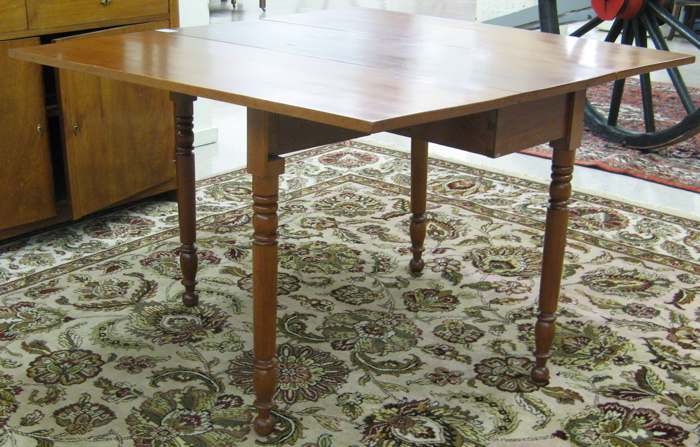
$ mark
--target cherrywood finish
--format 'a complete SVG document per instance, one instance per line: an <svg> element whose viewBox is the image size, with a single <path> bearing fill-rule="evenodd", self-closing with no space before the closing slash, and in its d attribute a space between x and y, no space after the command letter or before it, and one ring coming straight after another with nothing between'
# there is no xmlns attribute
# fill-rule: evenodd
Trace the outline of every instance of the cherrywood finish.
<svg viewBox="0 0 700 447"><path fill-rule="evenodd" d="M411 140L411 223L409 229L411 244L412 259L409 263L410 270L414 272L420 272L424 267L424 262L422 256L427 225L425 214L427 202L428 145L428 140L422 140L415 137Z"/></svg>
<svg viewBox="0 0 700 447"><path fill-rule="evenodd" d="M651 70L694 62L690 56L445 19L358 8L316 12L252 22L242 22L184 29L176 33L151 32L91 39L79 44L66 43L12 52L21 59L180 93L172 97L178 105L184 96L201 96L248 107L248 170L253 178L253 259L254 385L258 415L254 424L256 432L264 436L274 429L275 345L277 293L278 185L284 166L283 154L309 146L333 142L354 135L390 131L412 137L411 259L407 261L411 271L421 271L425 224L428 141L495 157L550 141L554 149L549 207L547 214L539 308L535 332L536 343L534 379L544 383L550 378L546 363L550 357L565 248L571 180L576 149L580 144L586 87ZM185 130L190 124L189 109L178 112L178 154L191 153ZM183 217L183 251L194 245L192 217ZM180 197L181 214L193 215L191 198ZM189 173L180 173L183 182L192 184ZM185 304L192 305L197 299L185 298ZM186 289L196 281L187 279Z"/></svg>
<svg viewBox="0 0 700 447"><path fill-rule="evenodd" d="M253 313L254 335L254 370L253 381L256 398L254 405L259 410L253 426L259 435L267 435L275 428L271 412L274 408L273 396L275 392L276 376L274 357L276 348L277 271L278 259L277 241L278 215L277 217L279 176L284 173L284 159L278 156L279 145L282 135L278 126L279 116L271 113L249 108L247 117L248 147L248 169L253 178L253 290L254 298Z"/></svg>
<svg viewBox="0 0 700 447"><path fill-rule="evenodd" d="M5 80L3 87L0 91L0 104L21 103L27 106L18 110L0 107L0 149L3 161L0 165L0 176L2 183L0 198L1 209L7 211L0 213L0 228L6 228L53 217L56 213L47 121L44 106L44 93L41 81L42 69L39 65L9 59L6 52L11 48L19 48L35 46L39 43L37 38L14 41L0 42L0 72Z"/></svg>
<svg viewBox="0 0 700 447"><path fill-rule="evenodd" d="M398 134L423 139L434 143L456 148L494 158L522 150L523 147L532 147L544 141L553 141L566 135L567 123L561 110L567 107L567 98L564 94L503 107L493 110L427 124L417 125L391 131ZM522 118L527 116L536 116L538 120L536 126L529 120Z"/></svg>
<svg viewBox="0 0 700 447"><path fill-rule="evenodd" d="M195 287L197 283L196 276L198 262L196 240L196 204L195 173L194 136L193 114L195 97L172 92L171 96L174 106L176 138L177 176L177 190L178 212L181 245L180 250L180 263L183 278L181 282L185 289L182 300L184 305L192 307L198 303L199 299Z"/></svg>
<svg viewBox="0 0 700 447"><path fill-rule="evenodd" d="M632 76L641 72L655 71L667 67L676 58L662 52L640 53L628 52L626 47L618 45L606 45L602 48L599 42L593 40L531 32L527 30L484 25L480 23L460 20L446 20L442 18L429 16L413 16L387 11L383 21L377 21L371 9L355 8L343 10L343 14L333 14L328 11L322 11L278 17L271 19L293 24L323 27L382 36L464 48L476 49L488 54L515 57L516 65L520 58L539 61L543 64L552 63L552 71L573 75L569 68L580 74L569 80L576 82L584 81L581 77L586 75L584 68L595 68L615 72L618 78ZM513 81L522 81L527 83L532 95L542 96L536 89L539 81L552 79L542 65L535 63L534 67L539 76L527 77L529 64L523 66L519 76L512 72L501 72L498 76ZM679 61L675 61L680 64L691 63Z"/></svg>
<svg viewBox="0 0 700 447"><path fill-rule="evenodd" d="M569 94L569 106L565 109L568 125L565 137L549 142L554 149L552 164L552 180L549 191L550 197L546 218L544 246L537 319L535 330L536 348L535 352L536 364L532 371L532 379L538 382L546 382L550 379L546 363L551 354L551 348L555 333L555 324L565 251L569 215L567 206L571 193L571 185L576 149L580 146L583 128L583 116L586 98L584 90Z"/></svg>

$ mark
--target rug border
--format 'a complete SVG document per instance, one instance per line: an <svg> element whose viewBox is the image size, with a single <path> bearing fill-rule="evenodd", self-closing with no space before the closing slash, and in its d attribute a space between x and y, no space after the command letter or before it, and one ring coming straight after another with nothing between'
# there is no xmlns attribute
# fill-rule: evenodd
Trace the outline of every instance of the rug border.
<svg viewBox="0 0 700 447"><path fill-rule="evenodd" d="M697 221L700 225L700 214L674 209L639 201L604 191L596 190L578 186L573 186L573 192L602 198L645 209L650 211L662 213L677 217ZM493 172L498 174L510 176L548 186L550 181L525 173L491 166L470 161L467 163L458 159L429 151L429 157L440 160L459 164L486 171ZM375 145L386 149L395 150L406 153L410 152L409 148L386 141L371 139L371 137L364 137L355 141L370 145ZM549 157L539 157L545 159Z"/></svg>
<svg viewBox="0 0 700 447"><path fill-rule="evenodd" d="M696 193L700 193L700 188L698 188L673 181L660 179L659 178L637 173L633 171L629 170L611 167L603 162L587 161L580 161L578 160L574 163L579 166L592 167L608 172L627 176L659 184L670 187L677 188L682 190ZM539 151L535 148L522 150L521 153L528 155L551 160L551 155L547 153Z"/></svg>

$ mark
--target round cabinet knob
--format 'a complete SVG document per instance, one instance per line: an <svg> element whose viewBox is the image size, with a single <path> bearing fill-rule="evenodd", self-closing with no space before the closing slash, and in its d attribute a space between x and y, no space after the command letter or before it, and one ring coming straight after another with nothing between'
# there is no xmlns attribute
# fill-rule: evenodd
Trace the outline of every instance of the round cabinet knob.
<svg viewBox="0 0 700 447"><path fill-rule="evenodd" d="M109 5L111 2L111 0L100 0L100 3L105 6Z"/></svg>

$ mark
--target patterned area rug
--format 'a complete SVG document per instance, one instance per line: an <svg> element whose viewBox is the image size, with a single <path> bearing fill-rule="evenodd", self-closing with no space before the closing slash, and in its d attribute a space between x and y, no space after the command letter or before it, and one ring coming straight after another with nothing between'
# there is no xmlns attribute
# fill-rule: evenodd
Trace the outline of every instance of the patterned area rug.
<svg viewBox="0 0 700 447"><path fill-rule="evenodd" d="M187 309L180 304L175 204L167 201L146 202L0 247L0 446L188 446L209 447L262 445L318 447L607 446L692 446L700 442L700 222L574 192L570 233L551 380L545 387L529 380L547 186L448 162L431 159L428 212L429 218L425 272L413 277L408 270L409 160L407 154L351 141L298 153L288 158L280 210L280 246L277 429L271 437L261 440L251 430L252 410L250 177L242 170L198 183L201 305Z"/></svg>
<svg viewBox="0 0 700 447"><path fill-rule="evenodd" d="M584 166L594 167L607 171L626 175L690 191L700 192L700 135L670 146L654 149L647 152L627 148L608 142L585 130L582 147L578 149L576 164ZM655 109L658 128L668 127L680 121L686 114L671 84L654 83ZM624 128L642 132L643 128L641 98L639 91L639 83L634 79L630 79L626 89L620 116L620 120ZM612 83L590 89L588 93L589 100L601 111L607 114ZM541 145L521 152L551 159L552 151L548 145ZM700 103L700 89L694 87L690 92L696 103Z"/></svg>

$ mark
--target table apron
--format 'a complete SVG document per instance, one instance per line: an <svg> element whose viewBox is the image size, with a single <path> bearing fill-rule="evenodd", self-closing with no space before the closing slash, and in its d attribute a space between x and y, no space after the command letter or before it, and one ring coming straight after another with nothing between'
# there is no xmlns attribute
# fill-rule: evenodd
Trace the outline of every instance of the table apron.
<svg viewBox="0 0 700 447"><path fill-rule="evenodd" d="M266 116L265 125L259 124L254 128L249 130L249 138L252 133L267 132L267 153L271 156L278 156L297 151L353 139L368 135L368 134L336 126L269 112L248 108L248 119L256 119L252 116ZM263 146L258 145L258 149Z"/></svg>
<svg viewBox="0 0 700 447"><path fill-rule="evenodd" d="M503 107L495 110L424 124L407 127L391 131L393 133L495 158L535 146L564 138L568 135L570 121L568 112L571 108L574 95L564 94Z"/></svg>

